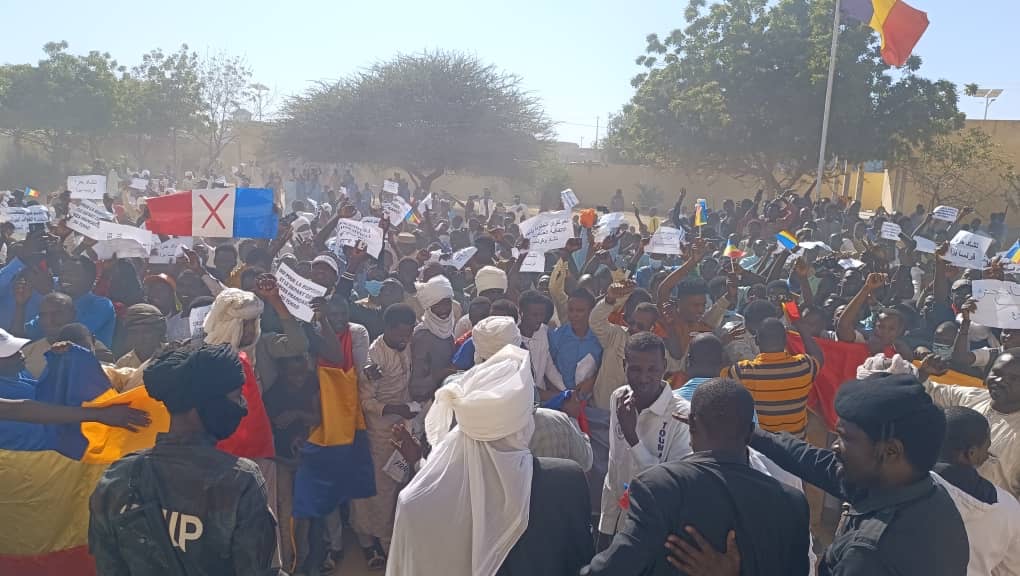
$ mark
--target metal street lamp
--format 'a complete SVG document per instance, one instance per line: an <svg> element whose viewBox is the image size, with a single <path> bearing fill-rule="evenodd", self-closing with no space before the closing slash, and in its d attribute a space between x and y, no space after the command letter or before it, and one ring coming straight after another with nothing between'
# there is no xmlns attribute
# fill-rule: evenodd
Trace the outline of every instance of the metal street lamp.
<svg viewBox="0 0 1020 576"><path fill-rule="evenodd" d="M988 120L988 111L991 103L998 99L1004 91L1003 89L979 89L974 92L973 96L979 98L985 98L985 103L984 120Z"/></svg>

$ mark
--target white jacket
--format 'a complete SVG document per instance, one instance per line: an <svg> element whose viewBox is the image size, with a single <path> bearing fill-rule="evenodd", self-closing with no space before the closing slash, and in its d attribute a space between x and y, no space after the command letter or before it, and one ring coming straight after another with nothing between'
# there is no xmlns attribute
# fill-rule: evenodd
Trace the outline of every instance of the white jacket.
<svg viewBox="0 0 1020 576"><path fill-rule="evenodd" d="M566 390L563 379L551 357L548 339L548 325L542 324L534 333L530 340L528 347L530 354L533 377L537 388L546 389L546 378L554 388L560 391Z"/></svg>
<svg viewBox="0 0 1020 576"><path fill-rule="evenodd" d="M931 476L945 488L956 505L965 525L969 541L970 553L967 576L1010 576L1020 574L1020 503L1008 492L996 485L997 503L989 504L976 499L932 471Z"/></svg>

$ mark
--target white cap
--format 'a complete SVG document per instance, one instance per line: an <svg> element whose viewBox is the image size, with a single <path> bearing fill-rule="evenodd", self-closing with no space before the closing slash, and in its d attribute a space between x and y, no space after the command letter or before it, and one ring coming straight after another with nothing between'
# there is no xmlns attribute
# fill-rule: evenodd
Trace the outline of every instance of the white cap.
<svg viewBox="0 0 1020 576"><path fill-rule="evenodd" d="M12 356L22 349L25 345L29 343L30 339L18 338L13 336L3 329L0 329L0 358L7 358Z"/></svg>

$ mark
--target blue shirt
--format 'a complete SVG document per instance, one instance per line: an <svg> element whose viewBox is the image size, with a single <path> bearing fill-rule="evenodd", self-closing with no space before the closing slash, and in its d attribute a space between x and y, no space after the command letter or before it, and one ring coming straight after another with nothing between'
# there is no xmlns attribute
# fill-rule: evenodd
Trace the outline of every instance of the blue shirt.
<svg viewBox="0 0 1020 576"><path fill-rule="evenodd" d="M576 388L575 375L577 365L584 357L590 354L594 360L596 369L600 366L603 352L602 348L590 327L583 339L576 336L571 325L567 323L550 332L548 336L551 357L562 376L566 388L571 389Z"/></svg>
<svg viewBox="0 0 1020 576"><path fill-rule="evenodd" d="M77 298L74 302L76 313L75 321L84 325L93 333L96 338L110 349L113 343L113 337L116 324L115 312L112 302L107 298L95 295L90 291ZM37 339L43 336L37 314L26 324L27 336L32 339Z"/></svg>
<svg viewBox="0 0 1020 576"><path fill-rule="evenodd" d="M475 347L473 341L473 337L468 337L461 345L454 354L450 362L460 370L467 370L473 367L475 363L474 359Z"/></svg>
<svg viewBox="0 0 1020 576"><path fill-rule="evenodd" d="M8 331L12 331L13 318L16 306L14 296L14 280L27 267L19 258L15 257L6 265L0 269L0 327ZM26 305L24 318L29 319L35 317L38 313L42 295L34 291Z"/></svg>
<svg viewBox="0 0 1020 576"><path fill-rule="evenodd" d="M680 388L673 392L674 396L681 398L690 402L697 387L712 378L695 377L690 379Z"/></svg>
<svg viewBox="0 0 1020 576"><path fill-rule="evenodd" d="M34 451L47 449L47 434L44 426L40 424L6 421L0 421L0 449L27 451ZM15 400L35 400L35 381L19 376L0 377L0 398Z"/></svg>

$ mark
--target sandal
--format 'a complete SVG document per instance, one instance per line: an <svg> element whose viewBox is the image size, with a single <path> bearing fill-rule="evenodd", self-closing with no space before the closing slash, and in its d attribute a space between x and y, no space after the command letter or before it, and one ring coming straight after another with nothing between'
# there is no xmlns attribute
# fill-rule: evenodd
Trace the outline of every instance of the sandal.
<svg viewBox="0 0 1020 576"><path fill-rule="evenodd" d="M379 543L377 543L372 546L363 549L365 554L368 569L372 571L380 571L385 569L386 565L387 559Z"/></svg>
<svg viewBox="0 0 1020 576"><path fill-rule="evenodd" d="M338 565L342 562L344 555L344 550L329 550L320 567L320 572L323 574L329 574L333 572Z"/></svg>

